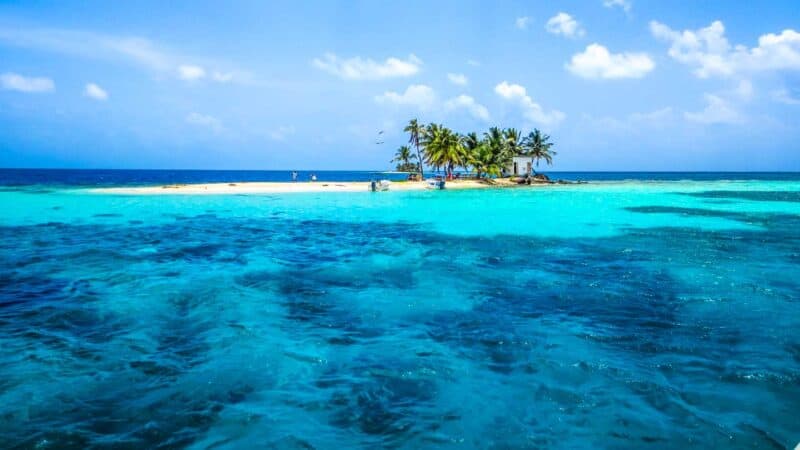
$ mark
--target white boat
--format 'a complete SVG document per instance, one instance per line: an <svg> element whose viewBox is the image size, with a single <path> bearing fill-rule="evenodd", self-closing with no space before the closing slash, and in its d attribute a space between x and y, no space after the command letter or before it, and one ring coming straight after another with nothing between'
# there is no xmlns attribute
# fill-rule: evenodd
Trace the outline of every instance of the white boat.
<svg viewBox="0 0 800 450"><path fill-rule="evenodd" d="M388 191L392 181L384 179L385 180L380 180L376 181L374 180L370 182L370 190L374 192L384 191Z"/></svg>
<svg viewBox="0 0 800 450"><path fill-rule="evenodd" d="M440 189L440 190L445 188L445 180L441 179L435 179L431 178L426 180L426 188L431 189Z"/></svg>

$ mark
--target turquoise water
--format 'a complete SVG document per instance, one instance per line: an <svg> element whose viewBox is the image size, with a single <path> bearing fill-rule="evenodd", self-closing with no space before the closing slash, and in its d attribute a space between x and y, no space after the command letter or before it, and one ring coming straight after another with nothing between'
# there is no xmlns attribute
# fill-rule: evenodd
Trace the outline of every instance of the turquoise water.
<svg viewBox="0 0 800 450"><path fill-rule="evenodd" d="M787 448L800 441L800 177L789 180L618 182L508 190L204 196L142 196L97 194L86 188L35 186L0 187L0 447L5 448L500 448Z"/></svg>

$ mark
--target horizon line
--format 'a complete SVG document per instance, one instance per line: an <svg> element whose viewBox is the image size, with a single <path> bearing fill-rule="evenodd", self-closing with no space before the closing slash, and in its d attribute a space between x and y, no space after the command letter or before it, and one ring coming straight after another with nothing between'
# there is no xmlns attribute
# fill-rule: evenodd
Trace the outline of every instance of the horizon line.
<svg viewBox="0 0 800 450"><path fill-rule="evenodd" d="M240 172L290 172L294 171L311 172L374 172L413 173L411 172L399 172L395 170L379 169L301 169L297 168L289 169L209 169L187 168L75 168L53 167L0 167L0 170L18 170L79 171L187 171ZM758 174L775 173L793 173L800 174L800 169L793 170L680 170L592 170L580 169L582 170L539 170L548 173L744 173ZM435 170L428 168L426 172L436 172Z"/></svg>

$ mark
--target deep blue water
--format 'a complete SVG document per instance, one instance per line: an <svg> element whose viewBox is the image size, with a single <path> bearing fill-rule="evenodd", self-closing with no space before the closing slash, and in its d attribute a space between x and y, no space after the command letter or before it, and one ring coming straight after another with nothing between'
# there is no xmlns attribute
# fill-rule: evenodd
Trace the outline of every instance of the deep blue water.
<svg viewBox="0 0 800 450"><path fill-rule="evenodd" d="M586 179L641 180L482 191L369 192L250 195L120 195L86 189L98 185L259 180L288 175L284 172L1 171L0 198L0 448L44 449L133 448L251 449L432 448L752 449L793 448L800 438L800 176L786 174L577 174ZM320 177L369 177L369 172L317 172Z"/></svg>
<svg viewBox="0 0 800 450"><path fill-rule="evenodd" d="M84 170L72 169L0 169L0 185L11 186L20 185L103 186L121 186L196 183L217 183L260 181L284 182L291 181L291 170L116 170L88 169ZM554 179L594 181L614 181L629 180L652 181L674 181L685 180L702 181L725 180L783 180L788 181L800 179L800 173L794 172L565 172L549 171L549 176ZM313 173L321 181L368 181L373 178L378 177L399 180L405 179L405 174L374 171L298 171L298 181L308 181Z"/></svg>
<svg viewBox="0 0 800 450"><path fill-rule="evenodd" d="M0 185L29 185L33 184L71 186L124 186L147 185L205 183L252 182L260 181L267 182L292 182L292 171L240 170L152 170L52 169L0 169ZM378 176L391 179L405 179L406 174L369 171L298 171L298 181L303 182L308 181L313 173L319 181L367 181Z"/></svg>

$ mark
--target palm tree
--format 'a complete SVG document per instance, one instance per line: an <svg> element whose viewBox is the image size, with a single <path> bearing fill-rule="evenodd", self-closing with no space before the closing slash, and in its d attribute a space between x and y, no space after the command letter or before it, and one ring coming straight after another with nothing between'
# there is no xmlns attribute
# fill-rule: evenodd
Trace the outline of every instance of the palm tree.
<svg viewBox="0 0 800 450"><path fill-rule="evenodd" d="M510 148L507 137L503 131L496 127L491 127L488 132L484 133L484 140L492 156L492 162L499 168L500 172L511 163L514 154Z"/></svg>
<svg viewBox="0 0 800 450"><path fill-rule="evenodd" d="M423 126L419 141L422 147L422 151L425 163L434 168L437 173L440 167L439 162L441 158L438 154L439 150L438 145L436 142L440 133L440 125L431 122L428 126Z"/></svg>
<svg viewBox="0 0 800 450"><path fill-rule="evenodd" d="M478 148L482 143L480 137L479 139L476 132L472 132L463 136L462 140L465 154L464 168L467 169L471 164L474 157L478 150ZM481 170L476 170L478 179L481 177Z"/></svg>
<svg viewBox="0 0 800 450"><path fill-rule="evenodd" d="M441 168L445 168L445 173L448 178L452 178L454 167L466 164L466 155L461 136L449 129L441 125L435 124L429 124L421 141L425 150L425 159L428 164L436 168L437 172Z"/></svg>
<svg viewBox="0 0 800 450"><path fill-rule="evenodd" d="M512 156L519 155L522 151L522 145L523 141L521 132L514 128L509 128L502 131L507 143L508 149Z"/></svg>
<svg viewBox="0 0 800 450"><path fill-rule="evenodd" d="M543 159L548 165L552 165L553 156L557 154L556 152L551 150L553 143L549 142L550 136L542 133L537 129L536 129L526 137L523 143L527 155L533 157L535 161L535 166L538 167L539 161Z"/></svg>
<svg viewBox="0 0 800 450"><path fill-rule="evenodd" d="M480 139L475 132L471 132L463 136L464 146L468 149L473 149L477 147L480 142Z"/></svg>
<svg viewBox="0 0 800 450"><path fill-rule="evenodd" d="M467 170L469 163L469 153L465 144L467 137L458 133L451 132L449 151L449 160L450 178L452 178L455 167L461 167Z"/></svg>
<svg viewBox="0 0 800 450"><path fill-rule="evenodd" d="M404 132L409 133L409 144L414 145L416 149L419 168L420 177L424 179L423 165L423 161L420 149L420 139L425 133L425 126L419 124L417 119L415 118L409 121L408 125L404 128Z"/></svg>
<svg viewBox="0 0 800 450"><path fill-rule="evenodd" d="M497 164L494 153L486 141L481 140L476 147L473 148L469 156L469 163L472 167L478 179L482 179L484 175L500 175L501 171L501 167Z"/></svg>
<svg viewBox="0 0 800 450"><path fill-rule="evenodd" d="M479 179L484 175L493 176L498 176L502 174L503 168L507 166L511 158L508 142L504 134L500 129L493 127L488 132L484 133L484 137L479 141L474 133L469 133L465 139L465 146L469 151L469 163Z"/></svg>
<svg viewBox="0 0 800 450"><path fill-rule="evenodd" d="M392 161L398 163L396 167L397 171L410 171L415 170L417 165L411 162L418 157L412 153L410 147L404 145L398 148Z"/></svg>

